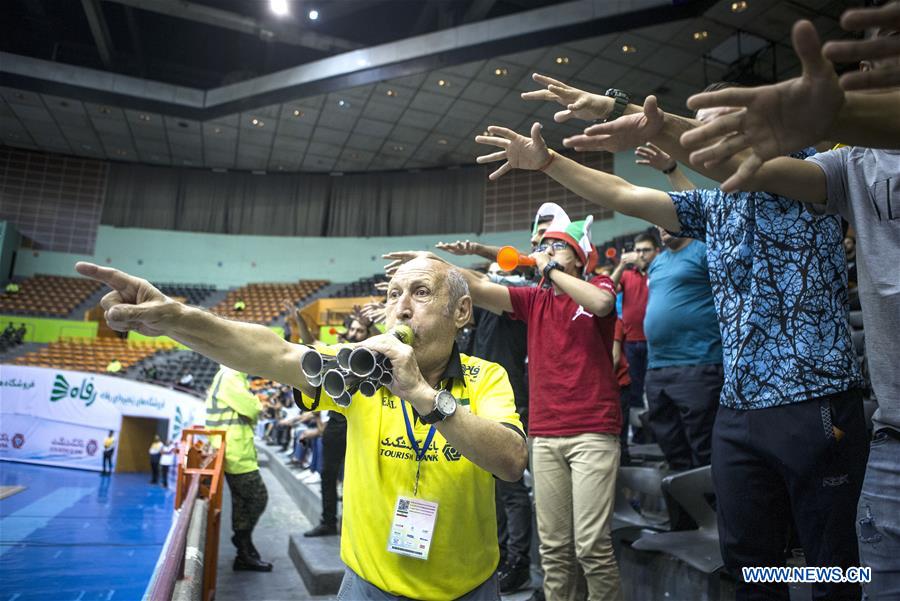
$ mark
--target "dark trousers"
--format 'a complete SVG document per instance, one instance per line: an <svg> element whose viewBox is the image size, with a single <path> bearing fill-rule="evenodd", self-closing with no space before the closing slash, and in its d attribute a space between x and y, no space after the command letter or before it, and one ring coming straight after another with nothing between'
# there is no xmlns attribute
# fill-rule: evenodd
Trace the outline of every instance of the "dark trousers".
<svg viewBox="0 0 900 601"><path fill-rule="evenodd" d="M508 565L514 567L529 566L532 536L532 507L529 492L523 478L511 483L496 478L496 496L498 527L498 534L501 556L501 563L505 560Z"/></svg>
<svg viewBox="0 0 900 601"><path fill-rule="evenodd" d="M159 455L151 455L150 463L152 476L151 483L153 484L157 484L159 480L160 465L159 461L160 461Z"/></svg>
<svg viewBox="0 0 900 601"><path fill-rule="evenodd" d="M106 472L112 473L113 465L112 459L114 454L114 449L110 449L108 450L104 450L103 454L102 463L102 473L108 473Z"/></svg>
<svg viewBox="0 0 900 601"><path fill-rule="evenodd" d="M620 465L630 465L630 456L628 444L628 438L630 415L630 408L633 406L632 401L632 388L629 384L628 386L620 387L620 408L622 416L622 425L620 431Z"/></svg>
<svg viewBox="0 0 900 601"><path fill-rule="evenodd" d="M645 387L648 404L648 423L672 470L684 470L710 465L712 432L723 382L723 371L721 363L705 365L677 366L647 369Z"/></svg>
<svg viewBox="0 0 900 601"><path fill-rule="evenodd" d="M224 474L232 497L232 528L234 532L245 531L252 531L266 507L268 499L267 489L258 469L250 472L239 474Z"/></svg>
<svg viewBox="0 0 900 601"><path fill-rule="evenodd" d="M642 407L647 366L647 345L646 341L625 341L624 346L625 354L629 364L629 375L631 379L632 399L636 403L635 407Z"/></svg>
<svg viewBox="0 0 900 601"><path fill-rule="evenodd" d="M328 423L322 435L322 469L321 473L322 523L328 526L337 527L337 483L344 464L346 448L346 418L331 412Z"/></svg>
<svg viewBox="0 0 900 601"><path fill-rule="evenodd" d="M167 488L168 483L169 471L170 466L166 465L161 465L161 481L163 488Z"/></svg>
<svg viewBox="0 0 900 601"><path fill-rule="evenodd" d="M741 567L783 566L792 520L808 566L859 566L859 557L855 526L856 508L863 480L868 450L868 440L860 392L853 390L798 403L762 409L741 411L720 406L715 422L712 445L712 473L716 496L720 545L725 565L737 579L736 601L789 599L787 584L750 584L742 581ZM813 584L813 599L859 599L861 592L858 584L823 584Z"/></svg>

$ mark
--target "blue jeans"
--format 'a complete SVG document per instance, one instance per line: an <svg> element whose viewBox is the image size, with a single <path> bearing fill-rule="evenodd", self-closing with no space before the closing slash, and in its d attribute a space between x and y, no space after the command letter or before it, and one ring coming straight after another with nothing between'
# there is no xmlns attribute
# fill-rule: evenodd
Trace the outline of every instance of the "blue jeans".
<svg viewBox="0 0 900 601"><path fill-rule="evenodd" d="M366 581L347 567L344 575L341 586L337 595L337 601L407 601L408 598L396 596L383 591ZM500 601L498 577L496 571L489 579L468 593L459 598L458 601Z"/></svg>
<svg viewBox="0 0 900 601"><path fill-rule="evenodd" d="M872 568L872 582L863 587L868 599L875 601L900 599L900 439L892 437L884 429L875 434L871 444L866 473L859 502L857 529L861 564Z"/></svg>

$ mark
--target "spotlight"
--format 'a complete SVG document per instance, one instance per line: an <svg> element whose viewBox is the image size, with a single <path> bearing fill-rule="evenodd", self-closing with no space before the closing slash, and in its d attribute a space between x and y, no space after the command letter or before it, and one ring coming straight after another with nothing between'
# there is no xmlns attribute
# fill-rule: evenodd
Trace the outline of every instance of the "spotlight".
<svg viewBox="0 0 900 601"><path fill-rule="evenodd" d="M556 64L560 64L561 65L565 64L569 64L570 60L568 56L557 56L555 59Z"/></svg>
<svg viewBox="0 0 900 601"><path fill-rule="evenodd" d="M110 109L106 107L100 107L99 110L100 113L105 115L110 113Z"/></svg>
<svg viewBox="0 0 900 601"><path fill-rule="evenodd" d="M707 39L709 35L707 30L697 31L693 32L692 36L694 41L703 41Z"/></svg>
<svg viewBox="0 0 900 601"><path fill-rule="evenodd" d="M397 95L396 91L393 90L393 89L389 89L386 91L386 95L390 97L396 97Z"/></svg>
<svg viewBox="0 0 900 601"><path fill-rule="evenodd" d="M319 11L314 9L313 9L308 12L308 18L313 21L314 21L318 20L319 16Z"/></svg>
<svg viewBox="0 0 900 601"><path fill-rule="evenodd" d="M494 69L494 75L498 77L502 77L507 76L508 72L507 68L501 67L499 67Z"/></svg>
<svg viewBox="0 0 900 601"><path fill-rule="evenodd" d="M393 145L392 148L394 151L401 152L405 149L404 148L402 145Z"/></svg>
<svg viewBox="0 0 900 601"><path fill-rule="evenodd" d="M304 114L301 110L297 109L292 110L292 114L295 118L299 118L303 116Z"/></svg>
<svg viewBox="0 0 900 601"><path fill-rule="evenodd" d="M260 128L264 126L264 122L259 119L255 118L254 118L252 119L251 120L251 124L255 126Z"/></svg>
<svg viewBox="0 0 900 601"><path fill-rule="evenodd" d="M627 44L622 45L622 52L626 54L636 53L637 49L635 46Z"/></svg>
<svg viewBox="0 0 900 601"><path fill-rule="evenodd" d="M739 13L743 12L748 9L749 3L745 0L739 0L731 3L731 11L735 13Z"/></svg>
<svg viewBox="0 0 900 601"><path fill-rule="evenodd" d="M439 87L449 87L450 83L449 81L443 79L439 79L437 83Z"/></svg>
<svg viewBox="0 0 900 601"><path fill-rule="evenodd" d="M270 0L269 4L270 6L270 10L276 15L280 17L288 16L289 12L289 9L287 0Z"/></svg>
<svg viewBox="0 0 900 601"><path fill-rule="evenodd" d="M347 108L351 107L349 102L342 99L337 103L340 108Z"/></svg>
<svg viewBox="0 0 900 601"><path fill-rule="evenodd" d="M437 140L437 144L440 145L447 145L448 143L449 142L445 139L442 138Z"/></svg>
<svg viewBox="0 0 900 601"><path fill-rule="evenodd" d="M139 120L146 122L149 122L150 120L150 116L146 114L139 114Z"/></svg>

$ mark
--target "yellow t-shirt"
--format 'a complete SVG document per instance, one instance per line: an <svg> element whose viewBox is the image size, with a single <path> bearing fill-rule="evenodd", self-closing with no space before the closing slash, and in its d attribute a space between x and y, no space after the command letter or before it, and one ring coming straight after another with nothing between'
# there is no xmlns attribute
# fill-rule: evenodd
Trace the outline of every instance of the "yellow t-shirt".
<svg viewBox="0 0 900 601"><path fill-rule="evenodd" d="M109 449L113 446L114 442L114 437L108 437L106 438L105 438L103 443L104 449L108 450Z"/></svg>
<svg viewBox="0 0 900 601"><path fill-rule="evenodd" d="M408 438L400 399L382 387L373 398L355 394L349 407L340 408L322 391L318 403L304 395L301 402L309 409L339 411L347 416L348 427L345 469L341 557L348 567L365 580L387 593L416 599L447 600L461 597L486 581L498 566L499 557L493 475L464 458L437 431L421 464L417 498L438 503L437 518L428 560L421 560L388 552L389 532L398 496L412 496L416 470L416 459ZM498 364L460 354L452 357L441 386L452 382L451 391L460 404L459 410L469 410L477 416L508 425L521 433L523 427L515 409L513 392L505 370ZM412 407L407 404L406 408L419 448L423 443L430 428L413 417Z"/></svg>

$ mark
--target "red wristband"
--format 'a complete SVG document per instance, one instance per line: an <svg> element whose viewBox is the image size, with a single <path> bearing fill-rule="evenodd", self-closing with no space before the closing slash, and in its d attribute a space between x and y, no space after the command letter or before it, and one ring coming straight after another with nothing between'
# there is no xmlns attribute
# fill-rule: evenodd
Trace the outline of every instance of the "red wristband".
<svg viewBox="0 0 900 601"><path fill-rule="evenodd" d="M538 168L538 170L543 172L544 171L550 166L555 159L557 152L556 154L553 150L549 150L550 157L545 163L545 164Z"/></svg>

